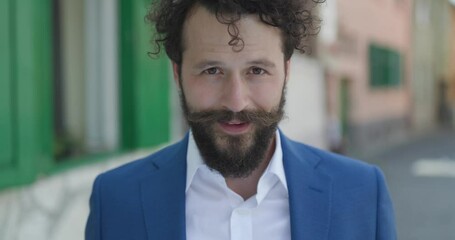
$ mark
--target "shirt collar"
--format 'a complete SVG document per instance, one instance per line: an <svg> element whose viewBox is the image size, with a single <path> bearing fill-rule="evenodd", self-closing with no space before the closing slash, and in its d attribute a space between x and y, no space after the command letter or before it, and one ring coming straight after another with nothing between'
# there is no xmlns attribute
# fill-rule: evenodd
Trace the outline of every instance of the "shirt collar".
<svg viewBox="0 0 455 240"><path fill-rule="evenodd" d="M284 187L287 191L288 190L283 163L283 155L281 143L281 139L278 129L276 132L276 144L274 153L268 166L264 173L271 173L277 176L281 183Z"/></svg>
<svg viewBox="0 0 455 240"><path fill-rule="evenodd" d="M200 167L205 166L201 155L193 137L192 131L190 131L189 136L187 156L187 171L186 192L189 188L197 171ZM283 186L288 191L283 164L283 154L281 144L281 140L280 135L277 129L276 134L276 141L275 150L270 162L268 166L263 175L270 173L276 175Z"/></svg>
<svg viewBox="0 0 455 240"><path fill-rule="evenodd" d="M188 191L190 185L196 172L201 166L205 165L201 156L198 148L193 137L192 131L190 131L189 134L188 146L187 155L187 172L186 187L186 191Z"/></svg>

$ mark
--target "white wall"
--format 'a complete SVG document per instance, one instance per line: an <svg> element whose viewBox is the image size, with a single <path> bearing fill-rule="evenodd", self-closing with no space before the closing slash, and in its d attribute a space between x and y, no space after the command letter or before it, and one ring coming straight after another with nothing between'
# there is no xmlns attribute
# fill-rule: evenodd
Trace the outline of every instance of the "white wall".
<svg viewBox="0 0 455 240"><path fill-rule="evenodd" d="M327 149L328 147L326 136L326 126L327 116L325 97L324 75L322 67L318 61L300 54L295 54L291 60L291 69L290 78L287 87L287 101L285 109L287 118L282 121L280 126L284 133L291 138L320 148Z"/></svg>

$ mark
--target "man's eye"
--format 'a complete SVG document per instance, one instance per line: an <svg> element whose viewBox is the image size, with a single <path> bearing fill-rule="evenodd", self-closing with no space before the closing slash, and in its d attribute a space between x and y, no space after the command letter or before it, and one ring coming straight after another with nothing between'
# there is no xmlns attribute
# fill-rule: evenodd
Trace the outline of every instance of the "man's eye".
<svg viewBox="0 0 455 240"><path fill-rule="evenodd" d="M251 67L251 73L255 75L261 75L265 73L265 70L261 68L257 67L253 67L252 69Z"/></svg>
<svg viewBox="0 0 455 240"><path fill-rule="evenodd" d="M204 69L204 73L211 75L218 74L220 72L218 68L214 67L210 68L209 68L205 70Z"/></svg>

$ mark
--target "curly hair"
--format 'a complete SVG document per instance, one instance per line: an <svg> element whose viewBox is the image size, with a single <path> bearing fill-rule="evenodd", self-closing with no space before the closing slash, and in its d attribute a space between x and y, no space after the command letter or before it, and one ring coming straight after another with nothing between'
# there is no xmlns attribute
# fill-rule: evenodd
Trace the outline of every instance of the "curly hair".
<svg viewBox="0 0 455 240"><path fill-rule="evenodd" d="M154 25L155 33L151 42L155 47L154 51L149 53L149 55L158 55L163 46L169 58L180 66L182 59L183 45L182 38L183 25L189 10L197 4L204 7L210 12L214 14L219 22L227 25L227 30L231 38L228 44L232 46L235 51L242 51L244 43L239 34L239 30L236 24L243 14L257 14L263 23L279 28L281 30L283 39L283 52L286 61L291 58L295 48L304 54L306 46L305 42L308 37L316 35L319 31L319 24L320 20L311 13L315 5L326 0L160 0L153 3L145 18L146 20Z"/></svg>

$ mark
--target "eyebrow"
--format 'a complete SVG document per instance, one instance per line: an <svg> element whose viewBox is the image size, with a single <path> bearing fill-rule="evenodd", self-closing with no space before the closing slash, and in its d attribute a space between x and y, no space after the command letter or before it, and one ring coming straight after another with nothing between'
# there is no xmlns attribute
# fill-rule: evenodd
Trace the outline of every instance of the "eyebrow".
<svg viewBox="0 0 455 240"><path fill-rule="evenodd" d="M213 60L202 60L202 61L198 63L195 66L194 64L194 68L201 69L203 69L211 66L224 65L222 62Z"/></svg>
<svg viewBox="0 0 455 240"><path fill-rule="evenodd" d="M202 60L193 67L197 69L202 69L213 66L223 66L224 64L223 62L214 60ZM272 68L276 67L275 63L266 59L259 59L255 60L249 61L246 63L249 65L255 65L267 67Z"/></svg>
<svg viewBox="0 0 455 240"><path fill-rule="evenodd" d="M247 62L249 65L257 65L266 67L273 68L275 67L275 63L273 63L273 62L266 59L257 59L259 60L254 60Z"/></svg>

